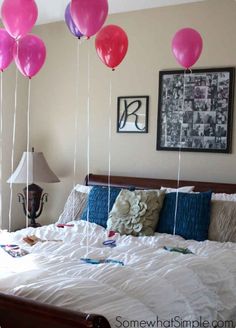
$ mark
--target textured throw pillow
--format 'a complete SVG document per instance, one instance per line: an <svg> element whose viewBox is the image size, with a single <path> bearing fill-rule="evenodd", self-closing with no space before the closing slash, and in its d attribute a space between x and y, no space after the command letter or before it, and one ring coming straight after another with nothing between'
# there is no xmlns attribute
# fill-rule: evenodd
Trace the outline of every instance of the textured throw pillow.
<svg viewBox="0 0 236 328"><path fill-rule="evenodd" d="M74 187L69 195L64 207L63 211L58 220L57 223L64 224L73 220L79 220L82 213L87 203L87 201L88 195L91 189L91 187L80 185L79 184Z"/></svg>
<svg viewBox="0 0 236 328"><path fill-rule="evenodd" d="M166 193L176 192L178 189L178 192L183 192L188 193L194 190L195 186L184 186L179 188L177 188L179 189L175 188L161 187L161 190L165 190Z"/></svg>
<svg viewBox="0 0 236 328"><path fill-rule="evenodd" d="M178 193L178 203L176 219L176 234L181 236L186 239L193 239L198 241L202 241L208 239L208 232L210 220L211 192L204 192L200 193ZM166 195L162 210L160 216L159 223L157 229L158 232L163 233L173 234L174 228L175 215L176 193L170 193Z"/></svg>
<svg viewBox="0 0 236 328"><path fill-rule="evenodd" d="M153 235L159 218L159 213L162 207L165 195L165 191L155 190L156 191L149 190L145 191L143 190L131 191L123 189L118 196L110 214L107 223L107 229L118 232L123 235L124 234L138 236L148 235Z"/></svg>
<svg viewBox="0 0 236 328"><path fill-rule="evenodd" d="M108 214L110 211L118 195L121 190L121 188L111 187L110 190L110 197L109 210L108 207L108 201L109 189L108 187L100 186L94 186L90 191L87 205L84 210L81 217L82 220L87 220L88 217L89 222L94 223L95 223L106 228L107 226Z"/></svg>
<svg viewBox="0 0 236 328"><path fill-rule="evenodd" d="M236 202L228 201L221 201L213 200L211 206L211 212L210 225L208 235L208 239L210 240L222 242L236 242Z"/></svg>

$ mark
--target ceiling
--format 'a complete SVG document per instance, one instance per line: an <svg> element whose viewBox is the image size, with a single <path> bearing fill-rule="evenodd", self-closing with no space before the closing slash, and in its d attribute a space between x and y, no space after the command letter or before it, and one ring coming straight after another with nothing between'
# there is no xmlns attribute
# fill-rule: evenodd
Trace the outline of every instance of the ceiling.
<svg viewBox="0 0 236 328"><path fill-rule="evenodd" d="M131 11L152 8L165 6L182 4L203 1L205 0L109 0L109 13L114 13ZM35 0L38 6L39 12L39 16L36 24L43 24L51 22L59 21L64 19L64 15L65 9L70 0ZM3 0L0 0L0 5L2 4Z"/></svg>

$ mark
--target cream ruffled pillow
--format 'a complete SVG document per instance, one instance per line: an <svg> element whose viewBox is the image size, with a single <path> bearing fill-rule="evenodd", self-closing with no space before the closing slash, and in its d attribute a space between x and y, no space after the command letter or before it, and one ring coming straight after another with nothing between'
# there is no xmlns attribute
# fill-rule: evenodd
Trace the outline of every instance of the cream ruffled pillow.
<svg viewBox="0 0 236 328"><path fill-rule="evenodd" d="M109 214L109 218L107 222L107 229L118 232L123 235L124 234L138 236L149 236L154 234L157 223L158 223L160 210L161 210L165 195L165 191L155 190L141 190L131 191L123 189L119 194L113 207Z"/></svg>

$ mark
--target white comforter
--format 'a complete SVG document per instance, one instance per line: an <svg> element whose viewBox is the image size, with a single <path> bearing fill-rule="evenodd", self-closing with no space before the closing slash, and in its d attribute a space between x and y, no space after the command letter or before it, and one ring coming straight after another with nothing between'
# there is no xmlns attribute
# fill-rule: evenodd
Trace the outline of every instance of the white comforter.
<svg viewBox="0 0 236 328"><path fill-rule="evenodd" d="M110 249L101 244L106 238L106 233L104 229L94 224L90 224L88 229L89 237L86 236L86 221L74 222L74 227L57 228L55 224L35 229L29 228L13 233L0 233L0 244L9 243L18 243L31 254L20 258L12 258L0 248L0 291L30 298L35 300L85 312L101 314L105 316L113 327L132 327L132 320L144 320L148 322L157 320L199 320L208 320L210 324L214 320L236 320L236 244L226 243L186 241L180 237L163 234L157 234L152 237L138 237L125 236L117 238L117 247ZM123 261L125 265L109 264L90 265L82 263L79 258L87 256L93 258L108 258ZM43 239L63 240L61 242L51 241L39 243L32 247L23 242L22 238L34 234ZM195 255L185 255L174 252L168 252L163 249L163 245L188 247Z"/></svg>

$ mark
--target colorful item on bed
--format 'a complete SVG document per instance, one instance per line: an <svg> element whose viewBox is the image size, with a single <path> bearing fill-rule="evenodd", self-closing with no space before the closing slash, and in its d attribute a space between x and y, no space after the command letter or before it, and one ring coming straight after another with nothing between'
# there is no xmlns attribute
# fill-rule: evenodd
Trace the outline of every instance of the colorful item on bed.
<svg viewBox="0 0 236 328"><path fill-rule="evenodd" d="M191 239L199 241L205 241L208 237L208 230L210 222L211 191L207 192L197 193L178 193L178 203L176 219L176 234L181 236L186 239ZM176 193L170 193L166 195L161 213L160 218L156 231L162 233L173 234L174 228Z"/></svg>
<svg viewBox="0 0 236 328"><path fill-rule="evenodd" d="M121 188L111 187L109 192L109 187L99 186L94 186L91 190L89 194L87 206L85 208L82 214L81 219L86 221L87 219L87 215L89 218L89 222L98 224L99 225L104 227L105 228L107 227L108 211L108 193L110 193L110 198L109 211L110 211L114 204L117 197L121 190Z"/></svg>
<svg viewBox="0 0 236 328"><path fill-rule="evenodd" d="M88 264L105 264L103 263L118 264L124 266L124 263L121 261L116 260L112 259L97 259L85 258L81 258L80 260Z"/></svg>
<svg viewBox="0 0 236 328"><path fill-rule="evenodd" d="M32 246L38 243L39 242L43 243L44 242L62 242L62 240L58 240L50 239L52 240L47 239L43 239L36 237L38 236L32 235L31 236L27 236L23 238L23 241L30 245L31 246Z"/></svg>
<svg viewBox="0 0 236 328"><path fill-rule="evenodd" d="M176 252L184 254L195 254L192 251L187 248L177 247L168 246L164 246L163 248L168 251L171 252Z"/></svg>
<svg viewBox="0 0 236 328"><path fill-rule="evenodd" d="M103 243L104 246L111 247L111 248L116 247L116 242L117 241L113 240L109 239L111 240L105 240Z"/></svg>
<svg viewBox="0 0 236 328"><path fill-rule="evenodd" d="M74 224L57 224L58 229L59 228L70 227L74 227Z"/></svg>
<svg viewBox="0 0 236 328"><path fill-rule="evenodd" d="M19 247L21 246L17 245L10 245L6 244L8 245L0 245L0 246L4 251L10 255L15 258L17 257L21 257L26 255L29 254L27 251Z"/></svg>

